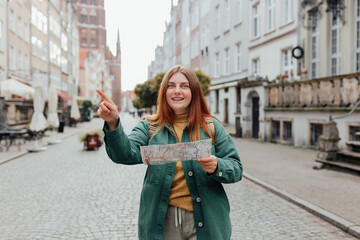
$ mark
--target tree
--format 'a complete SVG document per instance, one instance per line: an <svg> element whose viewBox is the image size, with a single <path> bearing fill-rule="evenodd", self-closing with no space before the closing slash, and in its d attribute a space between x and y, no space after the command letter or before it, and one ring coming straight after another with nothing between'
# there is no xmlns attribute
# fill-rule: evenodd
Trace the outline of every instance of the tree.
<svg viewBox="0 0 360 240"><path fill-rule="evenodd" d="M200 70L196 70L195 73L200 82L201 86L205 96L208 94L209 90L209 88L211 81L210 77L204 73Z"/></svg>

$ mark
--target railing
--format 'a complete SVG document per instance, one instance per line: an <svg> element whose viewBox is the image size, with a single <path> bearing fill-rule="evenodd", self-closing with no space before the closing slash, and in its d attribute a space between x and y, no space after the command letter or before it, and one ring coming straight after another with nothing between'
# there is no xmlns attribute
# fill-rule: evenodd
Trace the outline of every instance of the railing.
<svg viewBox="0 0 360 240"><path fill-rule="evenodd" d="M350 112L344 115L335 117L332 117L332 115L329 116L329 120L332 121L332 120L345 118L351 115L356 109L360 104L360 99L355 105Z"/></svg>
<svg viewBox="0 0 360 240"><path fill-rule="evenodd" d="M288 82L274 84L270 84L265 87L266 95L265 110L275 110L281 108L282 110L286 110L311 109L317 110L324 107L331 108L331 110L348 110L350 106L354 106L360 99L360 73L343 75L302 81Z"/></svg>

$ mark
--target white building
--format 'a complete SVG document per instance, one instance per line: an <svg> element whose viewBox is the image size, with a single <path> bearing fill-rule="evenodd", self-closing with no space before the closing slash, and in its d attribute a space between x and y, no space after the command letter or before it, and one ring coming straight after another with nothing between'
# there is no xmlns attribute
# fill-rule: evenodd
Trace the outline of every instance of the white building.
<svg viewBox="0 0 360 240"><path fill-rule="evenodd" d="M210 74L212 81L212 85L210 88L210 107L211 113L224 123L234 125L236 116L240 116L241 111L240 107L242 102L244 102L241 98L241 93L240 82L247 79L248 73L248 47L249 43L248 36L249 27L248 16L249 1L243 1L239 0L233 1L226 0L211 1L210 7L212 15L211 24L210 50L210 65L211 67Z"/></svg>

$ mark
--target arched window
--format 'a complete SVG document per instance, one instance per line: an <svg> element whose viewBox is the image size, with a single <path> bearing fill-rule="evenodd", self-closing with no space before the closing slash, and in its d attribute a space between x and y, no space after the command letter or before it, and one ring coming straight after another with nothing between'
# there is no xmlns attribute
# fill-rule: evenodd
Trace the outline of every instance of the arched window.
<svg viewBox="0 0 360 240"><path fill-rule="evenodd" d="M82 40L81 44L84 46L88 45L87 44L87 39L86 38L82 38Z"/></svg>

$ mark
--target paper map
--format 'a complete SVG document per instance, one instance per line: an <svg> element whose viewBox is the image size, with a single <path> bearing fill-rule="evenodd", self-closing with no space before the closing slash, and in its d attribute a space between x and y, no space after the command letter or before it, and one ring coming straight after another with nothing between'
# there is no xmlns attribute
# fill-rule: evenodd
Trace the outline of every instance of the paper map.
<svg viewBox="0 0 360 240"><path fill-rule="evenodd" d="M210 156L211 152L212 142L211 138L206 140L184 143L173 144L163 145L156 145L142 146L140 147L142 159L143 163L147 165L153 165L162 164L179 161L190 160L196 160L197 158L206 157Z"/></svg>

